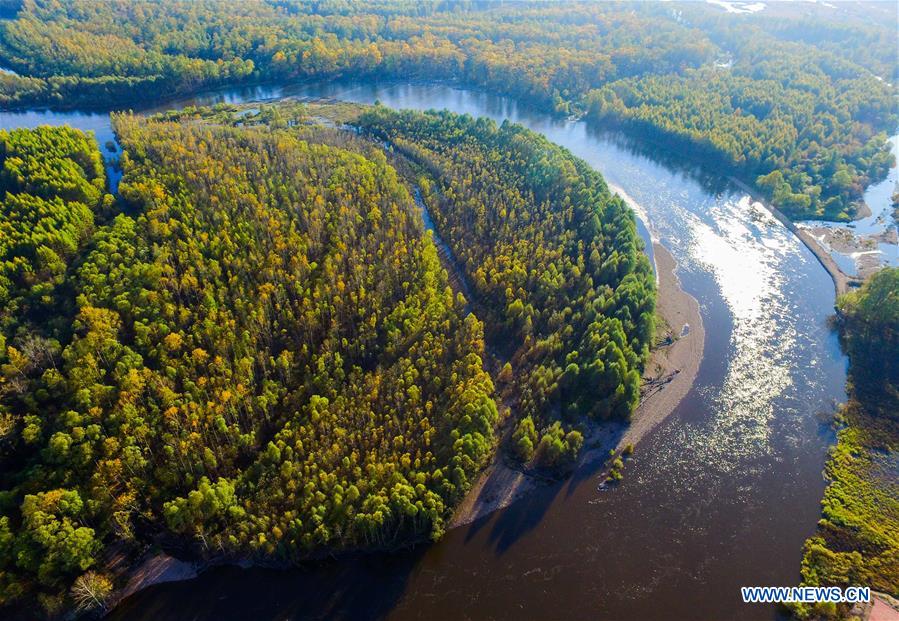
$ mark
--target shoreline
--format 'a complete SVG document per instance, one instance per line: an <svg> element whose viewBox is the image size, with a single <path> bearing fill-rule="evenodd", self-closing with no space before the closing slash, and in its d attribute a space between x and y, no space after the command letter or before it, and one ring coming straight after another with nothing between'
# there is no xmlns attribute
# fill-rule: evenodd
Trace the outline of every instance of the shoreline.
<svg viewBox="0 0 899 621"><path fill-rule="evenodd" d="M619 453L630 443L635 446L670 415L692 387L702 360L705 334L698 302L682 289L676 273L677 264L670 252L659 243L654 241L653 245L658 271L658 312L672 329L672 341L653 350L644 370L640 404L634 412L630 422L610 421L593 425L585 438L585 447L578 459L577 467L607 459L609 449ZM492 461L481 473L447 522L447 529L462 527L508 506L529 492L552 481L514 468L507 463L501 451L497 451ZM146 554L128 573L126 584L113 593L101 615L105 617L127 598L156 584L195 579L207 569L227 563L207 563L178 559L164 552ZM603 467L592 477L602 477L608 468ZM685 325L689 326L688 334L678 337Z"/></svg>
<svg viewBox="0 0 899 621"><path fill-rule="evenodd" d="M611 421L592 425L585 438L585 447L578 459L575 469L598 460L605 460L610 449L620 454L627 445L636 445L672 413L693 385L703 357L705 334L698 302L682 289L676 273L677 263L668 250L657 241L653 245L658 278L658 311L673 331L672 342L653 350L644 370L640 404L633 413L630 423ZM493 460L480 474L449 520L448 529L462 527L504 508L545 482L540 478L512 467L506 461L502 451L498 451ZM678 338L686 325L690 331Z"/></svg>
<svg viewBox="0 0 899 621"><path fill-rule="evenodd" d="M839 266L827 250L807 231L800 228L782 212L767 201L747 184L731 175L728 179L749 195L752 200L758 203L770 213L805 245L831 277L834 283L836 297L846 293L851 288L859 286L863 281L858 278L847 275Z"/></svg>
<svg viewBox="0 0 899 621"><path fill-rule="evenodd" d="M629 444L636 446L645 436L673 412L693 386L703 358L705 339L705 331L698 301L683 289L677 274L678 265L672 254L660 242L654 242L653 247L658 268L659 282L657 303L658 311L669 325L674 335L674 341L670 344L653 350L644 373L644 386L650 387L648 393L642 396L640 404L633 414L631 422L616 448L617 453ZM689 326L689 332L680 337L684 326ZM651 370L655 371L655 376L648 375Z"/></svg>

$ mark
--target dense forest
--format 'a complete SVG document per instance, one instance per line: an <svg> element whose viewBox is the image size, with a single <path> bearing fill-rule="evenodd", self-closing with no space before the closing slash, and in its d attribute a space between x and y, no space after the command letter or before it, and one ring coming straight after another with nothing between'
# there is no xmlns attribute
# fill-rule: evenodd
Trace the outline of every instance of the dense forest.
<svg viewBox="0 0 899 621"><path fill-rule="evenodd" d="M519 98L560 114L587 114L600 125L618 127L711 162L753 183L790 216L841 219L854 215L865 184L882 176L891 161L883 140L899 121L895 101L899 70L890 15L843 7L840 21L798 11L735 17L701 4L604 3L378 2L255 0L249 2L120 0L109 1L6 0L7 12L16 18L0 22L0 64L20 74L0 74L0 106L123 106L145 103L148 92L160 98L225 84L340 76L455 80Z"/></svg>
<svg viewBox="0 0 899 621"><path fill-rule="evenodd" d="M102 159L94 141L76 129L43 127L35 130L0 131L0 187L4 193L0 209L0 363L4 364L0 378L0 455L7 455L9 437L22 422L28 426L27 418L12 405L17 399L36 413L49 395L38 396L40 371L60 354L60 341L68 338L73 310L66 281L73 260L94 232L95 219L113 199L105 193L106 182Z"/></svg>
<svg viewBox="0 0 899 621"><path fill-rule="evenodd" d="M247 108L187 109L146 118L119 111L111 117L121 146L121 183L113 197L95 138L69 127L0 131L0 615L15 608L55 618L71 610L97 610L125 578L116 558L133 562L160 548L193 558L288 563L345 551L384 549L443 535L449 517L502 441L512 467L547 474L568 470L584 445L587 422L626 421L639 402L641 376L655 328L656 283L629 209L585 162L523 127L444 112L395 112L378 105L323 126L299 103ZM313 79L440 80L506 95L559 117L584 118L593 129L625 133L749 183L793 219L857 217L865 186L883 177L893 161L885 140L899 124L895 12L842 5L837 19L823 19L824 7L772 6L759 14L733 16L701 3L279 0L0 0L0 110L42 107L124 110L217 87ZM848 403L841 407L818 531L806 544L801 577L806 585L866 585L895 594L899 588L899 417L899 269L887 269L838 301L837 329L850 360ZM847 611L826 604L793 607L799 617L838 616ZM447 251L424 230L419 203L425 206Z"/></svg>
<svg viewBox="0 0 899 621"><path fill-rule="evenodd" d="M94 138L66 127L2 132L2 290L0 373L0 605L37 605L47 613L99 606L123 577L109 560L159 545L206 558L261 558L285 563L340 550L381 548L442 534L447 517L494 449L499 414L485 346L485 327L469 307L482 314L492 346L509 360L496 374L515 399L514 451L547 467L571 462L584 440L576 427L586 417L627 416L638 400L640 371L653 328L654 282L629 210L583 162L520 127L452 115L393 114L377 106L360 121L366 135L387 138L404 153L402 177L388 158L400 157L389 145L345 131L311 124L302 106L282 105L249 114L191 109L148 119L120 113L113 120L123 148L119 197L107 195L102 161ZM419 187L474 286L476 301L455 294L409 190Z"/></svg>
<svg viewBox="0 0 899 621"><path fill-rule="evenodd" d="M482 367L482 326L451 292L432 243L424 234L410 197L380 152L364 155L298 140L287 132L197 127L118 116L115 123L124 145L121 214L107 213L100 155L93 140L74 130L44 128L3 134L3 231L3 274L2 435L0 511L0 593L5 603L35 596L49 613L111 585L102 572L105 555L120 547L135 548L159 536L192 542L203 554L292 559L322 550L382 546L421 535L440 536L445 517L491 451L496 410L491 379Z"/></svg>
<svg viewBox="0 0 899 621"><path fill-rule="evenodd" d="M899 452L899 322L899 268L887 268L876 274L860 289L841 297L838 303L838 318L841 341L850 358L849 401L840 409L838 438L825 468L829 483L822 502L823 513L816 536L807 541L802 568L803 583L814 585L869 585L874 589L893 594L899 592L899 479L896 475ZM796 606L801 618L844 616L846 611L833 604L818 604L813 606Z"/></svg>
<svg viewBox="0 0 899 621"><path fill-rule="evenodd" d="M520 457L552 465L573 456L584 442L579 431L566 431L562 424L586 415L594 418L627 417L638 403L641 372L653 334L655 281L635 226L634 215L620 198L611 194L600 176L582 161L533 132L516 125L448 113L395 112L378 105L359 120L360 126L417 163L427 173L419 184L437 228L466 274L490 332L490 337L508 357L506 374L513 377L511 394L518 404L519 420L514 439Z"/></svg>

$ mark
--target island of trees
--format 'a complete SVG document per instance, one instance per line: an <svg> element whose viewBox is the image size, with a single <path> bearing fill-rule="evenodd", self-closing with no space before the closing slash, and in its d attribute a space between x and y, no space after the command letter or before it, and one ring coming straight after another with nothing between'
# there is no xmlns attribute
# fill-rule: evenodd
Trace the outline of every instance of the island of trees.
<svg viewBox="0 0 899 621"><path fill-rule="evenodd" d="M93 1L5 0L6 12L15 18L0 22L0 63L20 75L0 74L0 106L127 106L146 102L148 92L159 99L219 85L342 76L378 79L394 77L454 80L513 96L560 114L586 114L600 127L616 127L708 162L751 183L792 218L846 219L856 214L865 185L885 174L891 159L884 141L899 123L895 102L899 71L895 50L895 15L869 7L842 6L840 19L826 19L814 11L771 7L757 15L727 16L718 8L697 4L609 3L377 2L274 0L176 0L162 4L146 0Z"/></svg>
<svg viewBox="0 0 899 621"><path fill-rule="evenodd" d="M300 106L267 107L250 117L191 111L148 119L121 113L113 119L123 147L119 196L108 195L101 156L93 137L65 127L0 132L0 301L0 605L32 607L52 616L76 606L96 608L124 577L108 568L112 557L136 558L151 545L203 557L291 562L341 550L382 548L441 535L447 518L495 447L499 413L484 334L509 360L494 372L499 383L521 396L514 404L514 454L548 467L571 462L583 441L578 427L585 420L628 416L637 401L640 370L653 329L654 283L629 211L584 163L520 127L446 114L397 114L377 107L359 121L360 129L401 149L417 174L400 176L377 141L310 123ZM409 190L419 186L474 288L474 305L453 290Z"/></svg>

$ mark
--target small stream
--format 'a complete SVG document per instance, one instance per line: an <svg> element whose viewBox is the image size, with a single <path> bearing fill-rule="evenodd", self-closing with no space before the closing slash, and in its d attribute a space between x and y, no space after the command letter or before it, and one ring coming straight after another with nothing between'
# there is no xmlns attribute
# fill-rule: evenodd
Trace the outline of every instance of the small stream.
<svg viewBox="0 0 899 621"><path fill-rule="evenodd" d="M422 221L426 231L430 231L442 263L448 274L450 282L456 290L461 291L465 298L469 309L473 298L468 282L451 249L439 235L427 206L424 201L419 188L415 188L413 196L417 206L421 211Z"/></svg>

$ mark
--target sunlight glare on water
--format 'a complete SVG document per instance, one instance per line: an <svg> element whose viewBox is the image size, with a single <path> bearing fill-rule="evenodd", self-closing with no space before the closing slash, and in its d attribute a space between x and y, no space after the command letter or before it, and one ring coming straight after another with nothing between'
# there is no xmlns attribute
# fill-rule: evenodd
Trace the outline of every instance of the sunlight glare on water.
<svg viewBox="0 0 899 621"><path fill-rule="evenodd" d="M712 272L733 319L734 326L731 338L732 354L724 383L716 399L718 415L713 419L710 440L704 444L714 461L723 467L740 464L733 456L765 453L770 451L771 420L774 415L774 400L791 386L791 352L795 346L795 329L772 331L772 326L792 323L785 310L782 265L786 254L794 251L795 244L790 244L789 233L768 214L753 220L738 216L749 209L749 198L744 196L739 199L719 202L709 213L710 218L703 221L691 214L689 228L693 233L692 258Z"/></svg>

